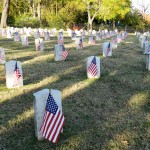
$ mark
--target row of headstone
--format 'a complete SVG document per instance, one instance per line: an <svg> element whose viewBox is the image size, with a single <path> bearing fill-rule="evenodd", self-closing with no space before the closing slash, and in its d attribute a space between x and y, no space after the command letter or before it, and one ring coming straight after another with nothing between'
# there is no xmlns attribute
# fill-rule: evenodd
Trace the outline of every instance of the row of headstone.
<svg viewBox="0 0 150 150"><path fill-rule="evenodd" d="M144 55L145 53L146 66L146 68L149 72L150 70L150 41L148 39L149 35L150 36L149 32L146 32L142 34L139 32L135 32L135 34L140 44L140 46L143 52Z"/></svg>
<svg viewBox="0 0 150 150"><path fill-rule="evenodd" d="M35 38L38 38L42 36L46 36L44 35L46 31L47 33L48 31L49 36L54 36L55 32L56 34L56 30L55 28L50 30L40 28L38 29L33 29L29 27L29 28L24 27L22 28L6 27L8 28L0 28L0 34L2 37L13 38L14 33L16 32L21 35L25 35L29 37L29 36L34 35Z"/></svg>

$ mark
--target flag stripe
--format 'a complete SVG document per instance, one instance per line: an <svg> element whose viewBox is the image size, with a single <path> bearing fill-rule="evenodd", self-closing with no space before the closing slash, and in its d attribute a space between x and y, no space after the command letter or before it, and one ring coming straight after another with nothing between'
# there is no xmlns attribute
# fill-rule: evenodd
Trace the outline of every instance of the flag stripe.
<svg viewBox="0 0 150 150"><path fill-rule="evenodd" d="M62 117L61 119L61 123L60 121L58 128L59 127L57 130L57 132L53 140L54 143L57 143L58 141L59 135L60 137L60 132L61 132L64 125L64 117Z"/></svg>
<svg viewBox="0 0 150 150"><path fill-rule="evenodd" d="M49 125L45 123L49 120L47 119L51 119L50 114L51 113L46 113L45 111L46 116L45 114L44 120L45 120L43 124L45 124L41 127L43 128L41 129L44 135L45 135L46 130L47 126L45 125Z"/></svg>
<svg viewBox="0 0 150 150"><path fill-rule="evenodd" d="M60 126L58 126L60 122L61 118L62 116L63 118L63 116L59 114L59 116L57 120L57 122L55 122L55 125L53 129L50 137L48 138L53 141L54 138L56 134L57 130L58 132L58 127ZM59 112L60 114L60 111Z"/></svg>
<svg viewBox="0 0 150 150"><path fill-rule="evenodd" d="M46 136L48 129L50 125L52 118L53 120L54 115L48 112L47 111L48 115L48 119L45 120L46 124L45 128L43 129L45 130L43 135ZM50 115L49 116L49 114L50 114Z"/></svg>
<svg viewBox="0 0 150 150"><path fill-rule="evenodd" d="M52 124L51 128L48 128L51 130L47 131L50 133L47 135L47 139L50 139L51 141L50 136L51 136L53 131L54 131L54 128L59 117L60 113L60 111L57 111L57 112L52 122Z"/></svg>
<svg viewBox="0 0 150 150"><path fill-rule="evenodd" d="M55 101L51 95L50 93L47 100L47 102L45 110L46 113L43 118L44 120L44 122L43 122L40 130L43 136L48 140L54 142L52 143L57 143L59 136L64 124L64 117L62 113L59 109Z"/></svg>
<svg viewBox="0 0 150 150"><path fill-rule="evenodd" d="M46 135L45 133L46 140L51 129L51 125L52 126L55 119L56 115L51 114L52 116L52 117L49 121L48 125L46 129Z"/></svg>
<svg viewBox="0 0 150 150"><path fill-rule="evenodd" d="M98 73L97 65L96 62L96 58L94 57L92 61L87 70L89 74L90 74L95 77Z"/></svg>

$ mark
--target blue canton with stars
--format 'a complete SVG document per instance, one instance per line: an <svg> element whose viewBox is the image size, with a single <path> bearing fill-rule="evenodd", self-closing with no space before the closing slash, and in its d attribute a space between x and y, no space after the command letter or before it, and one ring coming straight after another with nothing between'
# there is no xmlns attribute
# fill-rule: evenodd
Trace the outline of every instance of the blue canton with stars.
<svg viewBox="0 0 150 150"><path fill-rule="evenodd" d="M47 98L46 111L47 111L54 114L55 115L57 111L58 107L54 99L50 93L49 92L48 100Z"/></svg>

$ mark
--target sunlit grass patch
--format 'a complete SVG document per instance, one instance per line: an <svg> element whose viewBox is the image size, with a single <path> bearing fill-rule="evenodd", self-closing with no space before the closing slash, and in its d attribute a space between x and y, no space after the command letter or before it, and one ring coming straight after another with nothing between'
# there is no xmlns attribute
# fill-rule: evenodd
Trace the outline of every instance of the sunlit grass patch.
<svg viewBox="0 0 150 150"><path fill-rule="evenodd" d="M130 107L131 106L133 108L135 108L143 106L148 102L148 98L149 94L148 92L142 92L138 93L132 96L129 101L128 103Z"/></svg>
<svg viewBox="0 0 150 150"><path fill-rule="evenodd" d="M60 61L56 62L54 59L54 45L57 44L57 36L51 37L50 41L44 41L45 51L39 53L35 51L35 42L33 37L29 37L29 46L23 48L20 42L13 43L13 39L6 39L0 38L0 46L6 48L6 61L12 60L10 59L21 61L23 73L24 86L16 89L7 89L5 82L5 66L0 64L0 102L1 106L0 111L0 116L2 148L7 149L39 149L43 150L48 149L56 149L60 150L73 149L112 149L116 150L125 149L146 149L149 145L149 124L150 94L148 90L150 86L150 74L145 68L145 57L140 49L138 41L135 36L129 34L128 38L124 41L118 44L118 48L113 50L113 57L103 57L102 52L102 45L104 41L111 41L108 39L97 41L95 45L89 45L87 36L84 42L85 48L76 51L75 41L65 35L64 40L64 46L69 53L68 58L64 61ZM34 130L33 105L34 93L45 88L56 89L62 91L62 100L63 110L66 120L64 130L57 145L54 145L50 142L46 141L38 142L35 136ZM86 58L90 56L99 56L101 61L101 75L99 79L87 79L86 68Z"/></svg>

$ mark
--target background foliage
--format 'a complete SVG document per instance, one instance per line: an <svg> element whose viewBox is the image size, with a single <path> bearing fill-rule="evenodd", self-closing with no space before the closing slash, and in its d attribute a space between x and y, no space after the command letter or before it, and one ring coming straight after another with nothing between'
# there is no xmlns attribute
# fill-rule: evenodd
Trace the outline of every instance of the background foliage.
<svg viewBox="0 0 150 150"><path fill-rule="evenodd" d="M72 28L75 26L83 27L86 28L88 23L87 19L88 15L87 6L87 3L90 9L90 13L91 17L95 12L95 8L97 4L99 11L99 13L94 17L93 24L94 24L93 28L96 28L97 25L102 26L120 25L125 26L134 27L134 29L143 30L148 27L150 26L150 18L148 14L145 18L142 13L141 15L140 10L134 10L130 11L131 9L131 4L130 0L121 0L123 1L116 0L112 0L108 2L107 0L90 0L86 1L82 0L83 1L77 0L42 0L44 1L38 0L15 0L10 2L9 15L7 22L8 26L14 26L21 27L25 26L36 27L48 27L52 28L54 27L58 29L63 28ZM0 8L0 15L2 12L2 2L0 2L1 3Z"/></svg>

